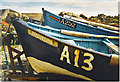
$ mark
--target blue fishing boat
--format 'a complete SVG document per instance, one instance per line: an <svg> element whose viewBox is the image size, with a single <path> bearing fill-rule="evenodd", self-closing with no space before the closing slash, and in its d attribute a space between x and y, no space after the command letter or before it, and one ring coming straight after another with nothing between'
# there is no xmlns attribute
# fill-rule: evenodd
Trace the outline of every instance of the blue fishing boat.
<svg viewBox="0 0 120 82"><path fill-rule="evenodd" d="M79 78L86 80L111 80L115 81L119 80L119 59L118 55L108 54L107 54L97 51L83 47L78 45L72 41L68 41L63 38L58 37L56 33L56 35L52 34L54 30L51 30L51 33L48 33L44 31L48 30L44 28L44 30L36 29L36 28L29 25L25 22L20 20L13 20L12 22L14 27L15 27L17 33L22 45L23 49L28 60L31 66L38 74L41 73L45 72L46 73L54 73L59 74L66 75ZM61 33L60 36L63 36ZM67 34L65 37L66 38ZM72 37L74 36L69 36ZM57 32L56 30L55 32Z"/></svg>
<svg viewBox="0 0 120 82"><path fill-rule="evenodd" d="M94 26L89 24L81 23L70 19L59 16L52 13L48 11L43 8L42 7L43 13L43 14L45 25L53 27L59 29L63 29L75 31L83 32L93 34L104 35L115 36L119 36L119 32L117 31L115 31L103 28L98 26Z"/></svg>
<svg viewBox="0 0 120 82"><path fill-rule="evenodd" d="M62 17L71 19L78 22L87 24L92 25L96 27L97 26L107 29L115 31L119 31L119 28L114 26L106 25L102 23L98 23L94 21L95 22L88 20L87 20L75 15L76 14L71 13L63 12L60 14L59 15L59 16L63 16Z"/></svg>

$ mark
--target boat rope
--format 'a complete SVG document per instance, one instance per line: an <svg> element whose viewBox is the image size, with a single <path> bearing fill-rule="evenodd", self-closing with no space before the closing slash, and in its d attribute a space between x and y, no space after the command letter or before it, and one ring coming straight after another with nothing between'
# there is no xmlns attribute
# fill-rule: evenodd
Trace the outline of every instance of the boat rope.
<svg viewBox="0 0 120 82"><path fill-rule="evenodd" d="M5 44L3 42L3 47L5 56L6 62L5 60L6 63L7 69L9 72L9 66L7 54L5 48Z"/></svg>
<svg viewBox="0 0 120 82"><path fill-rule="evenodd" d="M5 60L8 72L9 70L9 65L8 60L8 56L5 49L5 46L4 41L2 45L3 45L4 55L5 53L5 59L7 60ZM10 22L7 30L4 36L2 37L5 38L6 37L8 32L9 32L9 29L11 25L11 22Z"/></svg>

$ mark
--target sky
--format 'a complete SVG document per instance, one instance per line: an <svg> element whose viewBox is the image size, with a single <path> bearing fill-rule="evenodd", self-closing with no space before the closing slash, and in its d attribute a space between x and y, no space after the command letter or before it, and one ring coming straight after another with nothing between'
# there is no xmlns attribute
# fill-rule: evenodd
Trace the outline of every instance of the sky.
<svg viewBox="0 0 120 82"><path fill-rule="evenodd" d="M23 13L42 13L42 7L51 12L55 14L57 14L61 12L61 11L72 12L75 14L80 15L81 13L85 13L83 14L89 17L90 16L97 16L99 14L111 15L112 16L118 15L118 0L1 0L0 3L0 9L2 9L9 8L17 11Z"/></svg>

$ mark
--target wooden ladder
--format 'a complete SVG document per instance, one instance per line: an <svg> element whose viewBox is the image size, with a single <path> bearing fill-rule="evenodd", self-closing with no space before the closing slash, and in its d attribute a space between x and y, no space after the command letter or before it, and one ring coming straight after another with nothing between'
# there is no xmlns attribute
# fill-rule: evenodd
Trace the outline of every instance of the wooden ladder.
<svg viewBox="0 0 120 82"><path fill-rule="evenodd" d="M13 39L14 38L12 34L8 34L10 35L6 35L8 36L4 38L3 41L4 43L5 41L8 47L9 54L10 60L12 70L13 71L8 73L7 71L7 74L5 70L4 75L4 79L5 81L7 77L10 81L10 78L18 79L23 80L37 80L41 78L36 75L34 75L33 70L30 65L26 65L28 66L27 69L28 67L27 72L29 73L25 73L25 70L21 59L20 56L24 54L24 51L20 51L11 47L11 42ZM16 69L14 60L17 59L19 64L20 70L21 72L18 73ZM16 56L13 56L13 53L12 52L18 53L17 54Z"/></svg>

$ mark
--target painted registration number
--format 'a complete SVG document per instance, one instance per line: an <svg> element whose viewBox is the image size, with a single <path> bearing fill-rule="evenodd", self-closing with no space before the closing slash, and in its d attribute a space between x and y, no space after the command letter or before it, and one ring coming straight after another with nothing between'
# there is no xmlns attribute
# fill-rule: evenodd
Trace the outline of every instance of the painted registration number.
<svg viewBox="0 0 120 82"><path fill-rule="evenodd" d="M76 23L65 19L61 18L60 23L73 28L76 28Z"/></svg>
<svg viewBox="0 0 120 82"><path fill-rule="evenodd" d="M87 56L90 58L88 59L84 59L83 62L84 63L88 65L88 67L84 66L85 65L79 66L78 63L79 58L80 50L76 49L74 52L75 57L74 60L74 66L79 67L87 71L91 71L93 68L93 66L91 62L94 60L94 56L90 53L87 52L83 54L84 57ZM68 46L64 46L63 50L61 54L60 60L63 61L64 57L65 58L68 60L66 62L69 64L71 64L69 56L69 52L68 49L69 47Z"/></svg>

